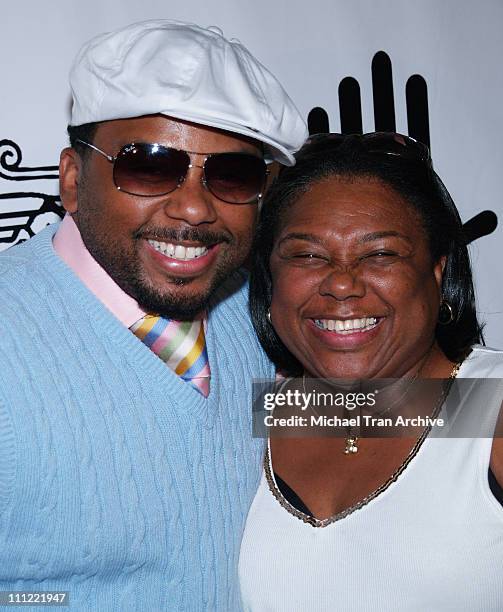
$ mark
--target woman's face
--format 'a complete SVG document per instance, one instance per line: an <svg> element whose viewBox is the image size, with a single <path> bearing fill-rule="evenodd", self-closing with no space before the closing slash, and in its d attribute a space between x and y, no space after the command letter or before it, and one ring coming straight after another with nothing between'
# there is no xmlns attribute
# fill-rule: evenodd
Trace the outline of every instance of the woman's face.
<svg viewBox="0 0 503 612"><path fill-rule="evenodd" d="M282 341L312 376L348 378L397 377L412 372L431 347L439 310L443 260L436 262L431 261L426 235L417 214L396 192L382 182L364 177L350 181L334 177L314 183L285 214L270 260L273 285L271 320Z"/></svg>

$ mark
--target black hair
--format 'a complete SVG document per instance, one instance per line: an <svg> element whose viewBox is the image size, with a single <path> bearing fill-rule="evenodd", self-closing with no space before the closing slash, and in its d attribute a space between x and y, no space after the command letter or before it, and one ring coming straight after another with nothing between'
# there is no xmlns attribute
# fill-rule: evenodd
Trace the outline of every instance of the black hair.
<svg viewBox="0 0 503 612"><path fill-rule="evenodd" d="M418 212L428 240L432 260L437 262L442 255L446 257L442 283L442 299L452 307L453 319L448 325L437 324L435 337L444 354L452 361L460 361L469 353L473 344L483 342L482 328L477 319L473 283L470 262L459 214L447 190L429 162L395 154L370 151L364 137L352 135L339 140L319 139L305 145L296 156L296 166L284 168L264 199L252 253L252 269L250 281L250 304L252 319L260 341L269 356L281 370L291 375L300 375L302 366L283 344L267 318L272 296L272 282L269 263L274 244L286 211L316 182L332 177L340 177L346 180L365 178L376 179L389 186Z"/></svg>
<svg viewBox="0 0 503 612"><path fill-rule="evenodd" d="M85 159L92 150L79 142L79 140L92 144L96 132L100 122L93 122L75 126L68 125L67 130L70 142L70 146L78 151L82 158Z"/></svg>

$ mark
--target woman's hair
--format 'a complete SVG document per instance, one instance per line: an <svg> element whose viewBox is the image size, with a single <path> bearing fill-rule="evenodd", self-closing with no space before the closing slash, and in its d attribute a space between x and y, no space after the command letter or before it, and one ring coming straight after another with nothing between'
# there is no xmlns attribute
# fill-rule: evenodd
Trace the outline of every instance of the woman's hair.
<svg viewBox="0 0 503 612"><path fill-rule="evenodd" d="M267 317L272 295L272 282L270 270L270 257L285 214L313 183L333 177L348 180L363 178L378 180L392 188L419 214L429 243L429 249L434 263L442 256L446 257L442 283L442 299L452 307L453 319L449 324L437 324L435 337L446 356L453 361L463 360L474 343L484 342L476 315L474 292L469 258L459 214L448 192L428 160L370 150L365 137L352 135L341 139L320 138L302 148L296 156L296 166L284 168L264 199L253 250L253 263L250 284L250 309L255 329L265 350L280 369L291 375L299 375L303 368L277 336Z"/></svg>

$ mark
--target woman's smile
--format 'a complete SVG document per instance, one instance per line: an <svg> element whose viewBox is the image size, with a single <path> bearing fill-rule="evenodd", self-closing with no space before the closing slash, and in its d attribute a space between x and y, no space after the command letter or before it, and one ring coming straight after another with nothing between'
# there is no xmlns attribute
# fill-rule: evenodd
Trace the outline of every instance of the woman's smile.
<svg viewBox="0 0 503 612"><path fill-rule="evenodd" d="M323 343L332 348L342 350L346 349L350 350L363 346L372 341L379 335L381 325L385 317L371 317L366 317L351 319L306 319L306 328L308 332L312 333Z"/></svg>

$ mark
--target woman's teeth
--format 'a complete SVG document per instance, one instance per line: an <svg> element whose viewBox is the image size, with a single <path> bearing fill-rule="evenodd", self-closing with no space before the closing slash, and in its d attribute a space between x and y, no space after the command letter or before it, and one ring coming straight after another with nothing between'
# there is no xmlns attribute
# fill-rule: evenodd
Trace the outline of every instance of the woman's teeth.
<svg viewBox="0 0 503 612"><path fill-rule="evenodd" d="M334 332L338 334L348 334L367 331L371 329L377 325L377 317L365 317L350 320L318 319L313 321L318 328Z"/></svg>
<svg viewBox="0 0 503 612"><path fill-rule="evenodd" d="M171 258L181 260L191 260L200 257L208 252L208 247L187 247L170 243L152 240L148 240L148 242L154 249Z"/></svg>

